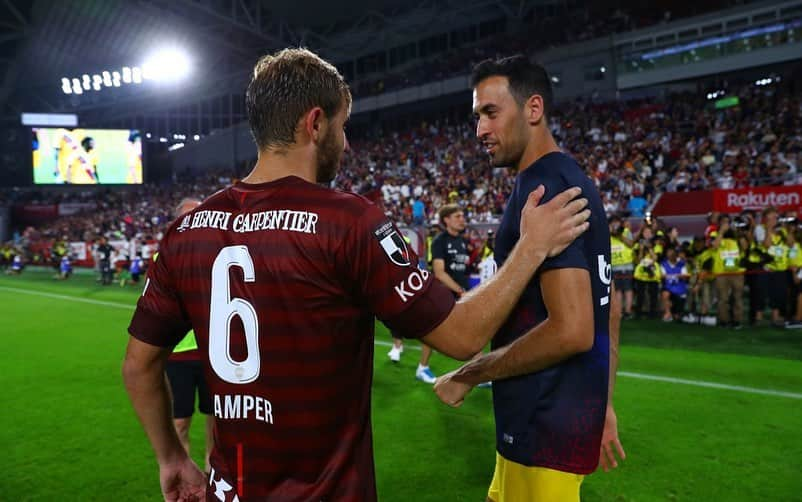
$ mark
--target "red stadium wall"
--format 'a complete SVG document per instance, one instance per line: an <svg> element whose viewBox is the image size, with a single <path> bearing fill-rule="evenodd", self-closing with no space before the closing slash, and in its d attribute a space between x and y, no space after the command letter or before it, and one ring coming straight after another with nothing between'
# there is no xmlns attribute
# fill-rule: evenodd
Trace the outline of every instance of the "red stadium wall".
<svg viewBox="0 0 802 502"><path fill-rule="evenodd" d="M745 210L761 210L767 207L774 207L783 212L790 211L799 211L802 206L802 185L788 186L758 187L742 189L687 192L665 192L651 212L657 217L704 214L714 211L725 213L739 213Z"/></svg>

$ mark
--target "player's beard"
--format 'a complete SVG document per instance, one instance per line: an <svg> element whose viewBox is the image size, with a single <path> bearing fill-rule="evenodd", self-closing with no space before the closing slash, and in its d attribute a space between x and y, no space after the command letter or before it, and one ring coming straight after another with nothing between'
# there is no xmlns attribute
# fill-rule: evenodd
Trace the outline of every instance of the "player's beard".
<svg viewBox="0 0 802 502"><path fill-rule="evenodd" d="M497 143L495 154L490 157L490 164L494 167L505 167L516 168L526 149L528 139L526 133L526 124L522 117L512 126L512 134L505 134L504 137L511 139L504 143Z"/></svg>
<svg viewBox="0 0 802 502"><path fill-rule="evenodd" d="M335 131L329 130L323 139L320 146L317 151L317 173L316 178L318 183L330 183L335 177L340 164L343 151L343 147L337 143Z"/></svg>

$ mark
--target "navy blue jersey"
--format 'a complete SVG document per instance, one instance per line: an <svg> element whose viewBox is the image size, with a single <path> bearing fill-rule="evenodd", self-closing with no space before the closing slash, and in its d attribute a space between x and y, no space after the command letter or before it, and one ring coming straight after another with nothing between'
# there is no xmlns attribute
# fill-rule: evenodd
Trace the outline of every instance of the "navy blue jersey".
<svg viewBox="0 0 802 502"><path fill-rule="evenodd" d="M507 459L528 466L540 466L578 474L589 474L595 470L598 462L607 401L609 357L609 339L608 332L611 272L610 261L610 235L601 199L595 186L572 158L560 152L553 152L542 157L518 175L496 239L496 261L501 266L520 237L520 214L530 193L542 184L546 189L542 204L571 186L579 186L588 200L591 213L589 230L577 239L559 255L546 260L528 285L512 313L493 340L492 348L506 346L548 318L540 287L540 274L549 270L564 268L578 268L588 270L592 289L595 337L593 348L542 371L494 382L493 392L498 452Z"/></svg>

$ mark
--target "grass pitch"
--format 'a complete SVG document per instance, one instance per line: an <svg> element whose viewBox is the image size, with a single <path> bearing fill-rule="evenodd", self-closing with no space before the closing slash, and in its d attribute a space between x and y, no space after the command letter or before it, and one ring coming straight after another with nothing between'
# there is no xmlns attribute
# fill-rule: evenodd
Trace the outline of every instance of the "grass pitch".
<svg viewBox="0 0 802 502"><path fill-rule="evenodd" d="M625 323L622 335L621 365L615 399L621 438L629 457L616 472L590 475L583 484L582 501L802 501L802 332L764 328L739 331L643 321ZM19 276L0 276L0 381L1 385L0 443L6 452L0 500L160 501L157 470L153 455L124 392L119 370L127 338L126 329L140 288L96 285L92 274L80 274L64 282L52 280L50 272L30 270ZM390 338L384 327L377 325L373 395L373 428L379 498L383 501L483 501L492 474L494 458L493 425L490 391L476 388L459 410L440 404L429 387L413 379L419 353L410 341L400 363L392 364L386 356ZM193 457L201 461L202 421L196 418L192 427ZM454 368L457 364L435 353L431 365L436 374Z"/></svg>

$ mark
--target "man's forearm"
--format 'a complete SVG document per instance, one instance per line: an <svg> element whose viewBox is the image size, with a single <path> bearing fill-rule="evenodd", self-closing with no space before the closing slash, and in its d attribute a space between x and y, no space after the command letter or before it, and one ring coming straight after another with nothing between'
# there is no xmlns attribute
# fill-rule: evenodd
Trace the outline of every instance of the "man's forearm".
<svg viewBox="0 0 802 502"><path fill-rule="evenodd" d="M567 326L556 323L547 319L523 336L507 346L500 348L471 361L458 370L454 376L454 380L474 386L486 381L515 377L524 374L533 373L554 365L584 350L568 337L563 336Z"/></svg>
<svg viewBox="0 0 802 502"><path fill-rule="evenodd" d="M159 464L169 463L182 458L186 453L180 443L172 421L172 402L162 365L152 365L144 370L135 367L126 360L123 370L125 385L134 408L152 445Z"/></svg>
<svg viewBox="0 0 802 502"><path fill-rule="evenodd" d="M443 283L446 287L452 291L457 294L461 294L465 291L458 283L445 272L441 272L439 273L435 273L435 277Z"/></svg>
<svg viewBox="0 0 802 502"><path fill-rule="evenodd" d="M546 258L546 253L529 252L523 251L521 246L515 246L504 265L491 280L463 296L456 305L448 320L448 328L457 336L465 337L474 349L474 353L480 351L495 334L509 315L537 269Z"/></svg>
<svg viewBox="0 0 802 502"><path fill-rule="evenodd" d="M619 357L619 343L622 318L621 304L617 297L614 285L611 285L611 298L609 328L609 370L608 393L608 405L612 405Z"/></svg>

